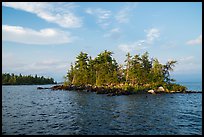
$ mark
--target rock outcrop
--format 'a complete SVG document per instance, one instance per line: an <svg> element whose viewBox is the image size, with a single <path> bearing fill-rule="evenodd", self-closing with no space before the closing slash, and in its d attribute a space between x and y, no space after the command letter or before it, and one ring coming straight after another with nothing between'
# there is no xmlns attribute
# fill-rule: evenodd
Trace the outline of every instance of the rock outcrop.
<svg viewBox="0 0 204 137"><path fill-rule="evenodd" d="M37 87L38 90L47 89L51 89L49 88Z"/></svg>
<svg viewBox="0 0 204 137"><path fill-rule="evenodd" d="M40 90L43 89L60 90L66 90L70 91L72 90L77 91L92 92L96 92L96 94L107 94L107 96L115 96L122 95L139 94L148 94L146 93L152 94L169 93L181 93L180 91L176 91L172 90L164 89L165 88L161 86L156 89L146 90L141 90L135 91L135 89L133 88L128 88L128 89L123 87L113 86L100 86L100 87L88 85L82 85L78 86L74 85L70 84L72 85L56 85L49 88L38 87L36 88ZM187 91L185 92L181 92L184 93L201 93L199 92Z"/></svg>
<svg viewBox="0 0 204 137"><path fill-rule="evenodd" d="M155 90L148 90L148 93L155 94L157 94L153 91Z"/></svg>
<svg viewBox="0 0 204 137"><path fill-rule="evenodd" d="M161 85L157 90L157 92L165 92L165 90Z"/></svg>

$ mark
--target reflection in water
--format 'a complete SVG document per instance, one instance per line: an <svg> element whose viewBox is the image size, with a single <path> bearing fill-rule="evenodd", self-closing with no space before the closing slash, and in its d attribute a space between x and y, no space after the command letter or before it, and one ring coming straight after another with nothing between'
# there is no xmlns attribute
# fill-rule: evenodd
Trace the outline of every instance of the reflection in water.
<svg viewBox="0 0 204 137"><path fill-rule="evenodd" d="M165 94L155 95L147 94L123 96L114 96L112 97L99 94L77 91L52 91L48 89L44 90L36 90L37 86L2 86L2 134L60 134L64 135L77 134L97 134L101 135L108 134L122 134L145 135L151 134L155 135L160 134L166 135L167 134L190 134L188 135L197 134L202 134L201 130L202 128L202 113L201 94Z"/></svg>

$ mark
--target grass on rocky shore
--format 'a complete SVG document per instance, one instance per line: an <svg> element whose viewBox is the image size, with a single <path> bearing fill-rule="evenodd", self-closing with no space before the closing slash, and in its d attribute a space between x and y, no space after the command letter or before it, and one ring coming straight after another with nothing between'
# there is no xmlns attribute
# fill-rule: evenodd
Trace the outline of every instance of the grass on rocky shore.
<svg viewBox="0 0 204 137"><path fill-rule="evenodd" d="M108 96L121 95L139 94L152 93L150 94L167 93L185 93L187 89L187 88L181 85L177 84L165 84L167 83L160 85L162 84L150 84L136 85L132 85L125 83L126 84L110 85L97 86L87 85L74 85L70 84L66 85L57 85L50 88L53 90L66 90L70 91L71 90L78 91L95 92L98 94L108 94ZM44 89L42 88L38 87L38 89Z"/></svg>

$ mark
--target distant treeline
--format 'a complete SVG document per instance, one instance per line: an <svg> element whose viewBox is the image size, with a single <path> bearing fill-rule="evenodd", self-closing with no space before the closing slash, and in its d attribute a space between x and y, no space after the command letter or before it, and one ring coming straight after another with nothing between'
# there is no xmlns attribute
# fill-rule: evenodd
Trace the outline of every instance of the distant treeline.
<svg viewBox="0 0 204 137"><path fill-rule="evenodd" d="M42 76L39 76L35 75L34 77L30 75L26 75L22 76L21 74L17 75L16 75L12 73L13 74L6 73L2 73L2 85L36 85L51 84L56 84L56 83L53 78L46 78Z"/></svg>

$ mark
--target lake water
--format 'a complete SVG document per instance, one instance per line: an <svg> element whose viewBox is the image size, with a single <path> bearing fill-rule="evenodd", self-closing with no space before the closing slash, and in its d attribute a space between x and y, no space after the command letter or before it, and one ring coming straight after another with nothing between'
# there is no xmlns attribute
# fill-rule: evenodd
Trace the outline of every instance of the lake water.
<svg viewBox="0 0 204 137"><path fill-rule="evenodd" d="M53 91L48 89L42 90L37 90L37 85L22 86L2 86L2 135L12 134L16 135L21 134L31 135L30 134L40 135L44 134L53 135L51 134L67 135L71 135L75 134L80 135L106 135L104 134L113 135L202 135L202 93L180 94L158 94L156 95L146 94L123 96L107 96L90 92L70 91ZM42 87L51 87L49 85L48 85Z"/></svg>

